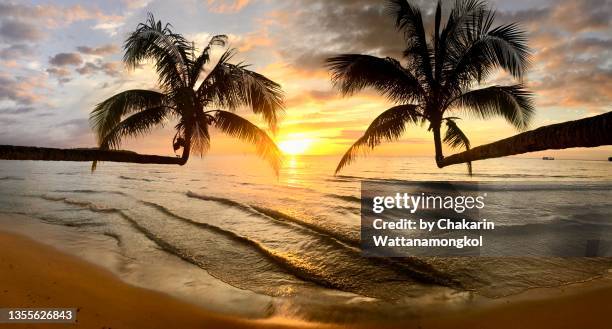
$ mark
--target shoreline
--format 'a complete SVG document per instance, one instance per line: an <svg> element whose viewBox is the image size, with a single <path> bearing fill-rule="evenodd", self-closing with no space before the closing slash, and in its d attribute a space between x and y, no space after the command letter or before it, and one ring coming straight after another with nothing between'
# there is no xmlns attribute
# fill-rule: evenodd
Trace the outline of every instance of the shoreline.
<svg viewBox="0 0 612 329"><path fill-rule="evenodd" d="M249 319L221 314L163 293L137 287L124 282L111 272L18 233L0 229L0 283L1 307L79 307L77 328L135 328L139 327L156 328L178 327L183 328L378 328L573 328L581 327L596 328L608 328L607 318L612 312L612 279L609 275L582 283L575 283L553 288L535 288L520 294L485 302L476 301L470 305L451 307L442 311L424 313L400 323L375 323L344 325L307 323L292 319ZM29 326L35 328L44 328L43 324ZM54 324L59 328L72 325Z"/></svg>
<svg viewBox="0 0 612 329"><path fill-rule="evenodd" d="M127 284L108 271L70 255L65 254L49 246L39 243L21 235L0 230L0 299L2 308L56 307L77 308L77 328L173 328L265 328L269 329L294 328L302 328L306 325L292 325L261 320L248 320L216 314L195 305L177 299L165 294ZM52 324L58 328L74 328L75 324ZM27 328L44 328L50 324L29 324ZM1 324L2 327L22 327L23 324ZM332 325L317 325L317 328L337 328Z"/></svg>

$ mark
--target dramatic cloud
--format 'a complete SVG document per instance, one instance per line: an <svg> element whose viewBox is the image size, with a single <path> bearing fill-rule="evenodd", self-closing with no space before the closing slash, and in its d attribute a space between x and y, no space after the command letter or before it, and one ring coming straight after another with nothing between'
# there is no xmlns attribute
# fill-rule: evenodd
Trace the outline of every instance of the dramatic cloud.
<svg viewBox="0 0 612 329"><path fill-rule="evenodd" d="M80 65L83 61L82 57L77 53L59 53L49 59L49 63L52 65L57 66L66 66L71 65L75 66Z"/></svg>
<svg viewBox="0 0 612 329"><path fill-rule="evenodd" d="M122 21L124 17L117 15L108 15L104 13L99 9L87 8L80 5L66 6L51 4L32 5L28 4L9 2L2 2L0 5L0 18L9 18L34 22L40 24L44 24L48 27L54 27L65 26L77 21L90 20L95 20L103 22L115 22Z"/></svg>
<svg viewBox="0 0 612 329"><path fill-rule="evenodd" d="M554 2L551 5L551 9L552 15L550 16L551 20L560 23L570 31L575 32L579 32L599 30L605 30L610 28L612 9L612 1L606 0L565 0L560 3Z"/></svg>
<svg viewBox="0 0 612 329"><path fill-rule="evenodd" d="M0 100L5 100L12 101L17 104L25 105L29 105L42 100L43 97L38 93L39 89L45 87L45 80L37 76L28 77L20 76L13 77L6 73L0 72Z"/></svg>
<svg viewBox="0 0 612 329"><path fill-rule="evenodd" d="M61 131L61 133L41 138L41 134L15 133L24 129L23 122L23 115L19 118L12 116L6 117L0 116L0 125L10 125L11 129L0 130L0 144L51 147L75 147L80 146L93 145L93 139L87 118L73 119L56 124L50 123L42 123L39 129L46 131ZM36 112L35 117L40 120L40 116L46 114ZM2 115L2 110L0 110L0 115Z"/></svg>
<svg viewBox="0 0 612 329"><path fill-rule="evenodd" d="M106 14L99 9L87 6L78 5L66 6L54 4L38 4L38 5L4 1L0 3L0 37L6 41L36 41L41 39L44 35L41 30L43 26L45 30L69 26L71 24L75 22L91 20L97 22L94 28L107 30L113 34L117 27L123 24L125 17L121 15Z"/></svg>
<svg viewBox="0 0 612 329"><path fill-rule="evenodd" d="M118 52L119 48L119 47L113 44L106 44L108 45L103 45L98 47L94 47L82 46L77 47L78 51L84 54L101 56L111 54Z"/></svg>
<svg viewBox="0 0 612 329"><path fill-rule="evenodd" d="M279 39L282 55L289 58L297 67L309 69L321 69L325 59L331 55L341 52L351 53L352 52L369 53L378 55L399 57L402 51L403 42L402 37L395 29L392 21L387 13L383 2L374 2L367 0L345 0L331 1L319 0L297 1L290 1L285 9L287 29L277 30L275 37Z"/></svg>
<svg viewBox="0 0 612 329"><path fill-rule="evenodd" d="M61 122L53 127L59 128L68 136L77 141L81 141L91 139L91 128L88 119L84 118L77 118Z"/></svg>
<svg viewBox="0 0 612 329"><path fill-rule="evenodd" d="M35 41L40 40L44 35L35 25L28 23L19 21L7 20L0 23L0 37L5 41L10 42L14 42Z"/></svg>
<svg viewBox="0 0 612 329"><path fill-rule="evenodd" d="M243 53L253 50L259 47L265 47L269 50L274 44L274 40L269 37L267 30L268 29L263 28L249 33L243 36L230 35L230 44L240 52Z"/></svg>
<svg viewBox="0 0 612 329"><path fill-rule="evenodd" d="M11 45L7 47L0 49L0 58L9 60L10 59L15 59L28 58L34 56L34 51L33 47L23 44L14 44L16 45Z"/></svg>
<svg viewBox="0 0 612 329"><path fill-rule="evenodd" d="M121 62L105 62L101 60L98 60L94 62L84 62L82 57L77 53L59 53L49 59L49 63L53 66L46 70L50 75L57 78L58 82L63 83L71 81L72 71L67 67L72 66L79 66L74 70L81 75L91 75L99 73L102 73L112 77L120 76ZM103 53L109 50L102 48L96 48L94 49L85 50L94 53Z"/></svg>
<svg viewBox="0 0 612 329"><path fill-rule="evenodd" d="M501 12L498 16L503 23L518 22L529 30L530 44L534 51L532 70L528 77L528 86L536 92L538 105L545 106L567 107L585 109L591 112L610 111L609 107L612 102L612 77L609 59L612 55L612 0L572 1L566 0L552 3L546 6L529 10L523 10L512 12Z"/></svg>
<svg viewBox="0 0 612 329"><path fill-rule="evenodd" d="M62 83L66 83L70 81L71 72L67 69L62 67L51 67L46 70L46 72L53 76L57 78L58 82Z"/></svg>
<svg viewBox="0 0 612 329"><path fill-rule="evenodd" d="M87 62L81 67L75 70L82 75L89 75L101 72L109 76L117 76L120 74L121 64L120 62L96 62L98 63Z"/></svg>
<svg viewBox="0 0 612 329"><path fill-rule="evenodd" d="M495 24L518 22L528 30L531 46L534 50L533 66L526 84L538 94L538 105L578 107L595 112L603 112L612 101L611 81L609 71L612 52L612 0L564 0L547 3L534 1L529 8L498 10ZM394 57L401 60L404 43L401 34L394 28L392 19L385 10L385 1L351 0L326 1L322 0L295 0L285 3L281 13L276 13L274 18L279 24L272 34L272 43L278 46L281 57L300 70L313 72L324 71L324 59L337 53L360 53ZM426 27L431 28L434 2L412 1L423 9ZM443 11L448 12L455 1L443 1ZM290 101L294 104L303 100L308 100L308 96L297 96Z"/></svg>
<svg viewBox="0 0 612 329"><path fill-rule="evenodd" d="M1 108L0 111L1 114L6 114L10 115L17 114L21 114L30 113L36 110L36 108L32 106L18 106L20 107L5 108Z"/></svg>

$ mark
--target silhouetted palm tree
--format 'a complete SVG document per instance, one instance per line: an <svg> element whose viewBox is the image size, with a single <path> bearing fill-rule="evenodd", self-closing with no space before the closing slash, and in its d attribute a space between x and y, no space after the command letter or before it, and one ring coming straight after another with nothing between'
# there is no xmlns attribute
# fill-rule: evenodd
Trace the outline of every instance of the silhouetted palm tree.
<svg viewBox="0 0 612 329"><path fill-rule="evenodd" d="M527 44L526 33L515 23L493 27L495 13L485 2L474 0L457 0L444 26L442 26L442 9L439 1L435 12L433 36L427 39L421 10L406 0L389 0L387 9L393 15L397 29L404 34L406 45L402 60L355 54L345 54L329 58L327 64L332 73L332 80L345 96L371 86L397 105L385 111L374 120L362 136L350 147L337 166L336 173L352 161L359 153L375 147L384 141L396 140L404 133L407 124L429 124L428 129L433 132L437 165L442 168L444 158L442 150L443 141L453 148L462 146L469 150L470 142L458 126L456 115L451 113L460 110L484 119L500 115L518 129L527 129L534 109L532 96L521 83L508 86L497 85L474 89L499 69L504 70L520 81L528 68L530 51ZM445 136L441 137L441 130L444 123L446 130ZM468 169L471 174L471 163L468 161Z"/></svg>
<svg viewBox="0 0 612 329"><path fill-rule="evenodd" d="M173 142L174 151L183 148L180 164L186 163L192 151L201 155L208 150L210 142L209 125L227 134L255 144L259 155L267 159L278 174L282 153L265 131L233 112L240 107L250 107L254 113L261 115L273 132L276 128L279 114L283 108L283 96L280 86L262 75L247 69L245 65L229 63L235 51L231 49L225 51L211 70L205 72L205 65L211 62L211 50L217 46L226 47L227 37L223 35L214 36L203 50L196 55L197 48L180 34L174 33L169 24L164 25L150 14L146 23L141 23L125 42L124 61L131 70L146 60L153 61L159 77L159 91L147 90L128 90L115 95L97 105L90 115L90 123L98 135L99 149L104 150L118 148L123 138L127 136L135 137L149 132L153 127L162 125L172 119L176 120L176 132Z"/></svg>
<svg viewBox="0 0 612 329"><path fill-rule="evenodd" d="M553 149L562 149L578 147L596 147L604 145L612 145L612 112L607 112L602 114L577 120L564 122L545 126L480 146L444 158L443 166L446 166L473 161Z"/></svg>

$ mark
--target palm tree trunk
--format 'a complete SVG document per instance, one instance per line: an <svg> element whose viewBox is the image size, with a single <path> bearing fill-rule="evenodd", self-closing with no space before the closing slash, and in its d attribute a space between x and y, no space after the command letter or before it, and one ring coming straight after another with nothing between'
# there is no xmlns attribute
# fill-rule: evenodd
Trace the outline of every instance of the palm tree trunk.
<svg viewBox="0 0 612 329"><path fill-rule="evenodd" d="M603 114L583 119L555 124L538 128L534 130L525 132L505 139L473 148L467 151L452 155L443 159L441 167L473 161L551 149L563 149L577 147L593 147L605 145L612 145L612 112L608 112Z"/></svg>
<svg viewBox="0 0 612 329"><path fill-rule="evenodd" d="M55 161L78 161L82 162L97 161L122 162L149 164L167 164L182 165L184 163L182 158L153 155L144 155L129 151L102 150L96 149L63 149L4 145L0 145L0 159L5 160L32 160Z"/></svg>
<svg viewBox="0 0 612 329"><path fill-rule="evenodd" d="M179 163L181 166L185 164L188 160L190 155L190 151L192 134L192 130L188 127L185 132L185 136L184 141L185 141L185 145L183 145L183 151L182 155L180 159L180 163Z"/></svg>
<svg viewBox="0 0 612 329"><path fill-rule="evenodd" d="M442 149L441 132L441 124L432 124L432 128L434 137L435 151L436 163L439 168L441 168L444 166L443 163L444 158Z"/></svg>
<svg viewBox="0 0 612 329"><path fill-rule="evenodd" d="M180 160L179 165L184 165L188 161L190 153L190 144L191 144L189 140L188 141L187 139L186 144L183 148L183 152L181 158L179 158Z"/></svg>

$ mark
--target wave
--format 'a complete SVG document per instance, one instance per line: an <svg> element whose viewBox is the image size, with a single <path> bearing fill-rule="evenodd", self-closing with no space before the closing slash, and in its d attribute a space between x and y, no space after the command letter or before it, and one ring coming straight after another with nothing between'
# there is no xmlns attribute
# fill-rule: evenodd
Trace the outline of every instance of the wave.
<svg viewBox="0 0 612 329"><path fill-rule="evenodd" d="M364 178L365 181L374 183L370 188L374 188L377 184L382 186L389 185L394 188L401 186L410 187L422 191L430 192L434 191L438 192L449 191L509 192L513 192L554 191L609 191L612 187L612 182L587 182L573 181L563 182L540 182L536 181L530 182L513 182L477 181L473 182L457 181L413 181L393 179L370 179Z"/></svg>
<svg viewBox="0 0 612 329"><path fill-rule="evenodd" d="M347 195L331 194L327 194L328 197L332 197L338 199L350 202L359 203L361 202L361 198L355 196Z"/></svg>
<svg viewBox="0 0 612 329"><path fill-rule="evenodd" d="M556 175L534 174L492 174L474 173L473 176L474 177L501 178L539 178L543 179L556 178L576 178L578 179L593 178L593 176L585 175Z"/></svg>
<svg viewBox="0 0 612 329"><path fill-rule="evenodd" d="M245 237L239 235L233 232L225 230L217 226L211 224L199 222L179 215L173 212L164 206L153 202L145 201L140 200L141 203L151 207L155 208L166 215L192 225L211 230L230 238L240 242L248 244L254 246L258 249L264 248L262 246L255 242Z"/></svg>
<svg viewBox="0 0 612 329"><path fill-rule="evenodd" d="M118 212L121 210L119 209L96 204L92 202L86 201L76 200L64 197L55 197L46 195L42 195L37 197L39 197L43 199L48 201L63 202L70 205L80 206L80 207L89 209L93 212L107 213L112 212Z"/></svg>
<svg viewBox="0 0 612 329"><path fill-rule="evenodd" d="M144 201L140 201L144 204L148 205L157 209L169 216L194 226L210 230L236 241L249 246L253 248L270 261L278 265L289 273L303 280L315 283L324 287L338 289L346 288L325 279L315 273L309 271L295 265L286 258L274 251L253 240L230 231L225 230L217 226L206 223L198 222L188 218L178 215L161 205L155 203ZM195 265L201 265L187 253L177 250L177 248L169 248L167 251L174 253L181 258ZM166 249L167 243L161 241L160 247ZM139 225L138 229L142 231L147 230Z"/></svg>
<svg viewBox="0 0 612 329"><path fill-rule="evenodd" d="M295 217L273 209L267 208L260 206L251 206L254 210L271 218L278 221L288 221L295 224L308 229L321 235L332 238L341 242L349 246L354 248L359 246L359 241L350 238L346 236L324 228L312 223L307 222L299 219Z"/></svg>
<svg viewBox="0 0 612 329"><path fill-rule="evenodd" d="M10 180L21 181L25 180L25 178L13 176L2 176L4 177L0 177L0 181L5 180Z"/></svg>
<svg viewBox="0 0 612 329"><path fill-rule="evenodd" d="M120 235L116 233L109 231L105 231L104 230L103 235L113 238L116 241L117 245L121 247L123 243L123 241Z"/></svg>
<svg viewBox="0 0 612 329"><path fill-rule="evenodd" d="M301 220L295 217L276 210L254 205L247 205L228 199L202 195L191 192L189 191L188 196L209 201L218 201L226 205L235 206L241 209L246 210L255 215L264 216L270 219L280 222L288 221L292 224L296 224L303 229L307 230L308 234L313 234L325 240L326 242L334 244L336 248L343 248L351 253L356 257L361 257L360 241L330 230ZM432 266L423 261L413 258L405 258L401 260L381 258L369 258L368 261L381 266L386 266L391 268L418 281L431 284L437 284L447 286L460 287L460 284L448 275L437 270ZM331 285L328 283L323 286L341 289L338 285ZM286 265L288 260L274 258ZM304 278L303 273L299 273L299 277ZM322 284L319 280L314 282ZM314 281L310 276L309 280Z"/></svg>
<svg viewBox="0 0 612 329"><path fill-rule="evenodd" d="M123 211L115 208L107 208L101 212L110 212L116 213L124 219L135 229L157 245L161 249L168 253L176 256L188 262L206 270L204 265L191 255L189 251L176 247L171 243L165 240L149 230ZM264 255L269 254L267 251L255 242L230 232L209 224L201 223L176 215L163 206L154 203L143 201L139 201L144 204L153 207L167 215L180 220L191 225L210 230L223 235L241 243L254 247ZM75 205L96 212L100 212L100 207L90 202L72 200L62 197L55 197L44 195L39 197L49 201L62 202L72 205ZM36 216L40 219L51 224L59 224L67 226L72 226L69 223L58 223L58 220L46 217ZM121 244L121 239L118 235L111 232L106 231L102 234L115 238Z"/></svg>
<svg viewBox="0 0 612 329"><path fill-rule="evenodd" d="M144 178L138 178L132 177L121 175L120 174L119 178L125 180L135 180L148 182L152 182L155 180Z"/></svg>
<svg viewBox="0 0 612 329"><path fill-rule="evenodd" d="M152 207L175 219L194 226L212 231L255 249L261 255L290 274L302 280L314 283L324 287L368 295L363 292L356 292L351 283L329 277L324 273L319 273L317 269L304 266L301 261L296 262L293 256L288 257L265 246L254 240L211 224L199 222L179 215L165 207L156 203L145 201L140 201L144 204ZM459 284L446 275L436 270L431 266L422 261L415 259L406 259L402 262L389 259L382 259L369 258L367 262L391 268L417 281L427 283L458 287ZM180 251L174 248L166 250L171 253L178 253L177 256L195 265L201 266L197 260L192 258L187 251ZM317 232L310 232L331 242L338 243L335 239ZM360 249L348 246L352 252L353 257L361 257ZM261 209L279 217L287 215L268 209ZM159 246L165 249L167 243L163 242ZM146 230L143 226L138 230Z"/></svg>
<svg viewBox="0 0 612 329"><path fill-rule="evenodd" d="M542 191L609 191L612 187L612 182L600 182L596 183L588 182L570 182L548 183L541 183L537 182L531 183L520 183L506 182L502 183L488 182L479 182L474 186L476 190L485 191L518 192L527 191L525 192ZM466 185L460 184L459 187L462 188Z"/></svg>
<svg viewBox="0 0 612 329"><path fill-rule="evenodd" d="M5 210L0 210L0 214L13 215L18 215L29 216L30 214L26 212L19 211Z"/></svg>
<svg viewBox="0 0 612 329"><path fill-rule="evenodd" d="M349 182L353 180L349 179L336 177L332 177L334 178L327 178L323 179L324 181L331 182Z"/></svg>
<svg viewBox="0 0 612 329"><path fill-rule="evenodd" d="M296 217L283 213L279 211L261 206L244 204L227 198L209 196L187 191L187 197L195 198L207 201L212 201L216 202L245 211L251 214L261 216L281 222L289 222L296 225L313 232L338 241L353 247L358 246L359 242L337 233L314 224L302 220Z"/></svg>
<svg viewBox="0 0 612 329"><path fill-rule="evenodd" d="M81 220L83 219L76 220L66 219L50 216L44 214L28 213L24 213L12 212L13 214L17 214L24 215L28 217L37 219L51 225L56 225L61 226L78 228L89 227L100 227L105 226L105 223L97 222L89 220ZM6 212L0 212L1 214Z"/></svg>
<svg viewBox="0 0 612 329"><path fill-rule="evenodd" d="M445 279L443 275L434 270L413 264L396 264L392 261L381 259L363 259L360 255L360 250L346 245L324 232L317 232L313 230L307 230L300 233L312 234L325 241L323 245L331 243L337 244L331 248L344 254L347 259L342 260L342 268L346 268L346 277L332 275L318 266L312 267L295 256L272 249L250 238L208 223L203 223L179 215L162 205L148 201L138 200L142 204L155 209L169 218L175 219L185 224L225 237L250 250L262 257L272 266L276 266L281 272L304 281L314 283L323 287L348 291L370 297L395 296L391 298L399 298L395 290L386 292L368 288L366 280L370 280L371 275L359 274L353 279L352 271L359 273L366 268L370 271L384 271L386 277L405 282L405 286L410 286L410 282L421 282L441 284L447 284L451 281ZM101 209L100 205L96 205L91 202L44 195L44 199L52 201L61 202L98 212L113 212L125 219L130 226L150 240L163 250L203 269L219 279L240 288L261 291L261 287L250 283L248 278L219 269L217 265L212 264L210 259L199 254L189 247L182 247L180 242L174 242L148 229L147 221L138 220L132 217L127 210L112 208ZM255 209L247 205L240 205L244 209L251 209L261 216L274 219L279 223L287 223L294 226L294 218L285 214L264 208ZM234 271L244 271L249 263L233 262ZM225 199L223 203L235 205L240 203ZM76 226L89 224L77 222L70 225ZM353 262L362 263L365 268L360 266ZM397 274L389 276L389 270ZM208 199L224 199L208 197ZM285 220L275 219L281 217ZM349 253L341 252L342 249ZM120 237L117 243L121 243Z"/></svg>
<svg viewBox="0 0 612 329"><path fill-rule="evenodd" d="M75 190L55 190L52 192L63 193L72 193L93 194L98 194L102 193L107 194L114 194L124 196L129 196L129 195L123 192L117 191L94 190L82 189L77 189Z"/></svg>
<svg viewBox="0 0 612 329"><path fill-rule="evenodd" d="M199 194L195 193L191 191L187 191L186 195L191 198L194 198L206 201L211 201L223 204L231 207L235 207L246 211L253 211L253 209L249 205L238 202L230 199Z"/></svg>

